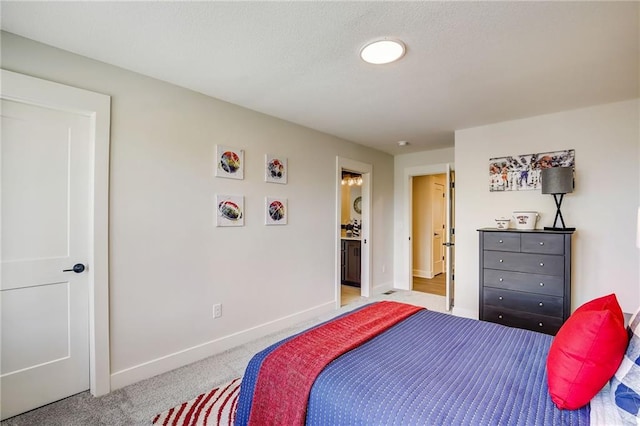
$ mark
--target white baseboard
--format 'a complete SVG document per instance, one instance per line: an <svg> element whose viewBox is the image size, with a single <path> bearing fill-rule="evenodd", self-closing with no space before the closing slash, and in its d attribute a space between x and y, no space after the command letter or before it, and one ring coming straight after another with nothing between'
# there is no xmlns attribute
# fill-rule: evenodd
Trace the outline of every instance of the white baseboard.
<svg viewBox="0 0 640 426"><path fill-rule="evenodd" d="M466 309L457 307L456 308L455 304L452 310L452 315L473 319L477 319L479 318L479 314L477 310Z"/></svg>
<svg viewBox="0 0 640 426"><path fill-rule="evenodd" d="M428 271L424 270L415 269L412 271L413 275L413 276L423 278L430 279L434 278L433 277L432 271Z"/></svg>
<svg viewBox="0 0 640 426"><path fill-rule="evenodd" d="M112 391L192 363L225 351L271 333L277 332L296 324L335 310L335 300L297 313L254 327L170 354L111 374L111 387Z"/></svg>
<svg viewBox="0 0 640 426"><path fill-rule="evenodd" d="M387 291L395 289L392 281L390 281L374 286L372 289L372 296L375 295L383 293Z"/></svg>

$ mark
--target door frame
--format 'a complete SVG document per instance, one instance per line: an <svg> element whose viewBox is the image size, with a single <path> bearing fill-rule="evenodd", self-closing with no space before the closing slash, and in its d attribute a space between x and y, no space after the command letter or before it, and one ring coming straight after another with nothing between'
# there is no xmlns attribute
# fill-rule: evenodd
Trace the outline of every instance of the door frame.
<svg viewBox="0 0 640 426"><path fill-rule="evenodd" d="M442 174L449 174L449 169L453 169L453 163L436 164L408 167L403 170L403 182L402 180L404 214L403 221L406 234L401 239L405 242L400 246L402 258L399 274L399 283L398 288L410 290L414 287L412 277L413 268L412 241L413 227L412 223L413 217L412 207L413 202L412 195L412 178L418 176ZM447 224L447 226L446 232L451 232Z"/></svg>
<svg viewBox="0 0 640 426"><path fill-rule="evenodd" d="M111 388L110 381L109 312L109 253L108 249L109 187L110 115L110 96L85 90L9 71L2 69L0 73L2 84L0 98L38 106L58 109L90 117L91 129L90 149L92 163L90 167L92 174L90 186L90 219L89 266L87 270L89 282L89 334L90 391L93 396L100 396L109 393Z"/></svg>
<svg viewBox="0 0 640 426"><path fill-rule="evenodd" d="M343 157L336 156L336 173L335 178L336 186L335 231L335 295L336 309L340 308L341 304L341 281L340 277L341 259L341 214L342 170L359 173L362 177L362 193L361 234L361 296L369 298L372 292L371 283L371 221L372 179L373 167L372 165Z"/></svg>

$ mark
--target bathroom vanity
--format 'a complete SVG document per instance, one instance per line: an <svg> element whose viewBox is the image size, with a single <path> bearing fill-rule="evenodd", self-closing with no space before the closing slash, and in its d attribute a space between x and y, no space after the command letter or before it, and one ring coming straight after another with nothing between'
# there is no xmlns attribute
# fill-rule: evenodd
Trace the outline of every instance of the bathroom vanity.
<svg viewBox="0 0 640 426"><path fill-rule="evenodd" d="M360 287L361 277L361 242L359 238L355 238L343 237L341 240L341 283L347 285L356 287Z"/></svg>

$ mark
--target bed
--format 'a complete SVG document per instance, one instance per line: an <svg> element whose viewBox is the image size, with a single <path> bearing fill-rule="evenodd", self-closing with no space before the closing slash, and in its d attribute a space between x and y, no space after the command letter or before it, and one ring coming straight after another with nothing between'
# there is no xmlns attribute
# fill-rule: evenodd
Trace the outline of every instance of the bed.
<svg viewBox="0 0 640 426"><path fill-rule="evenodd" d="M354 327L348 322L340 329L324 331L328 341L316 340L317 336L307 337L312 333L323 335L323 330L357 313L369 315L365 310L382 308L378 304L394 304L393 308L407 309L405 304L396 302L378 302L363 307L270 346L254 356L247 367L242 382L235 420L236 425L261 424L358 425L592 425L590 404L575 410L557 409L549 394L545 364L553 336L416 308L396 321L353 344L355 337L372 327L366 325L352 335L347 335ZM319 369L315 364L325 350L334 351ZM344 332L347 336L344 348L333 348L342 344L330 340ZM302 417L290 417L297 410ZM300 380L309 382L307 390ZM604 424L611 420L599 417ZM298 342L307 339L307 346ZM266 418L255 413L266 413Z"/></svg>

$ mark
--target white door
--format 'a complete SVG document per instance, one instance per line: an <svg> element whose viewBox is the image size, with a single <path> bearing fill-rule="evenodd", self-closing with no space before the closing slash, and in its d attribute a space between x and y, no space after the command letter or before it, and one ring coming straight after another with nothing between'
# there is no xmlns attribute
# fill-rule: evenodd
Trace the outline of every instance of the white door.
<svg viewBox="0 0 640 426"><path fill-rule="evenodd" d="M446 175L446 187L448 189L445 193L446 225L445 240L444 245L446 248L446 255L445 253L446 264L445 303L447 311L451 311L454 305L454 288L455 270L454 266L455 252L455 178L455 174L449 163L447 166L448 171Z"/></svg>
<svg viewBox="0 0 640 426"><path fill-rule="evenodd" d="M90 385L89 356L89 301L88 268L81 272L67 271L77 264L90 268L91 184L91 119L87 116L6 99L2 99L1 162L2 266L0 291L1 307L1 410L3 419L88 389Z"/></svg>
<svg viewBox="0 0 640 426"><path fill-rule="evenodd" d="M444 248L443 244L445 241L445 192L442 184L434 182L432 189L432 213L431 217L432 225L432 276L435 276L444 272Z"/></svg>

